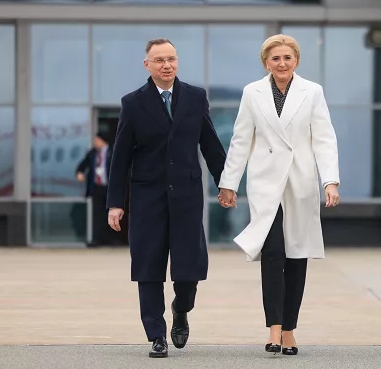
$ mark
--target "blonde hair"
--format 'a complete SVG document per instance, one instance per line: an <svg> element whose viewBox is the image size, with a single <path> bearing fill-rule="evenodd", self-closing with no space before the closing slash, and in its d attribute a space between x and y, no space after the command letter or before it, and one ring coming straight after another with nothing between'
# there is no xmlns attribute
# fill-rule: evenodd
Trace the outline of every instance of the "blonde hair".
<svg viewBox="0 0 381 369"><path fill-rule="evenodd" d="M294 52L295 57L297 58L297 62L296 67L300 64L300 47L297 41L293 37L286 35L282 34L278 34L270 37L265 40L262 45L260 53L260 57L263 65L266 70L266 61L268 57L270 51L273 47L285 45L290 47Z"/></svg>

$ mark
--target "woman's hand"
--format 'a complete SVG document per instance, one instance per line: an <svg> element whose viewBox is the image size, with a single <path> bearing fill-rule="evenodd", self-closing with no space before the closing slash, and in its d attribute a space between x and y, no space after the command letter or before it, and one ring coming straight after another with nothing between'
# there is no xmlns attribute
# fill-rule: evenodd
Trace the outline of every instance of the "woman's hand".
<svg viewBox="0 0 381 369"><path fill-rule="evenodd" d="M338 205L340 199L338 189L338 185L336 184L330 184L326 186L325 190L326 204L325 206L328 207L334 207Z"/></svg>
<svg viewBox="0 0 381 369"><path fill-rule="evenodd" d="M220 205L226 208L233 207L237 207L236 203L236 199L237 197L235 191L228 189L221 188L219 193L218 198Z"/></svg>

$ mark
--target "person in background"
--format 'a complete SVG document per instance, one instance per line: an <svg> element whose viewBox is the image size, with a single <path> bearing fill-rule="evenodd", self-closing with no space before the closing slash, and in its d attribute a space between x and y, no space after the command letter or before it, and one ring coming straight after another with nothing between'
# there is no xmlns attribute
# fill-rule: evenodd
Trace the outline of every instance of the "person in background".
<svg viewBox="0 0 381 369"><path fill-rule="evenodd" d="M108 143L108 138L106 134L102 132L98 132L95 136L93 142L93 148L89 150L83 159L78 165L76 169L76 177L79 182L86 182L86 191L85 196L92 198L92 239L88 246L93 247L104 245L111 245L117 243L116 239L117 233L112 231L108 226L107 221L107 214L106 203L108 183L112 150Z"/></svg>

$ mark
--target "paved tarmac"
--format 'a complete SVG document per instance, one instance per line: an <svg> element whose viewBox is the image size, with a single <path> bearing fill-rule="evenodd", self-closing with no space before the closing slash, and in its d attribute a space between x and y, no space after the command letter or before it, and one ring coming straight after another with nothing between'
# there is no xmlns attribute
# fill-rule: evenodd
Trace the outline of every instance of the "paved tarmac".
<svg viewBox="0 0 381 369"><path fill-rule="evenodd" d="M174 368L183 367L196 368L286 368L381 368L381 248L328 248L326 259L309 261L306 290L296 335L300 353L296 358L264 353L263 347L269 331L265 328L261 296L259 263L246 263L244 254L238 250L210 250L210 271L208 281L200 283L195 309L189 316L191 331L189 343L184 350L178 350L171 346L169 359L149 359L147 355L149 348L140 322L136 284L129 280L130 261L128 249L0 249L0 369L43 368L55 369ZM168 307L173 297L172 283L166 282L166 301ZM171 315L167 310L166 317L170 325Z"/></svg>
<svg viewBox="0 0 381 369"><path fill-rule="evenodd" d="M147 357L148 346L142 345L89 345L79 346L6 346L0 348L0 368L6 369L160 369L300 369L379 369L381 365L381 347L363 346L304 346L297 356L292 357L279 354L275 355L264 352L262 346L253 346L239 345L235 346L221 345L216 346L190 345L181 350L170 347L170 357L163 359L151 359Z"/></svg>

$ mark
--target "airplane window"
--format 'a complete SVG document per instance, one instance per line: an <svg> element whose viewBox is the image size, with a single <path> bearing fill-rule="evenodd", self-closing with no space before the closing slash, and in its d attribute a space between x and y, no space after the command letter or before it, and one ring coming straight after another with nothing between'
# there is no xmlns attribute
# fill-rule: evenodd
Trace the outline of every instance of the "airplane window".
<svg viewBox="0 0 381 369"><path fill-rule="evenodd" d="M75 145L77 146L72 147L70 154L70 157L72 161L78 160L80 156L81 148L79 145Z"/></svg>
<svg viewBox="0 0 381 369"><path fill-rule="evenodd" d="M47 163L45 162L49 161L51 153L49 148L43 148L45 149L41 150L40 157L40 162L43 163Z"/></svg>
<svg viewBox="0 0 381 369"><path fill-rule="evenodd" d="M57 162L62 162L64 158L64 149L62 147L58 147L55 154L55 158Z"/></svg>

